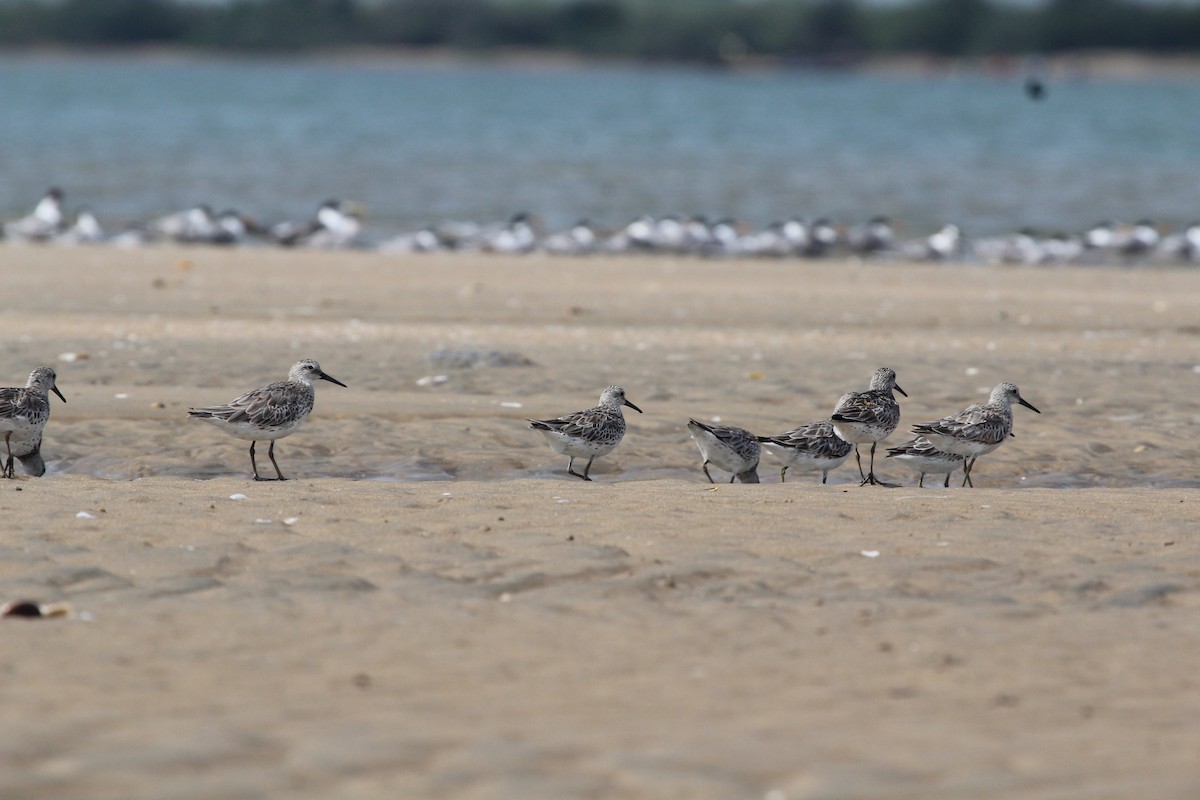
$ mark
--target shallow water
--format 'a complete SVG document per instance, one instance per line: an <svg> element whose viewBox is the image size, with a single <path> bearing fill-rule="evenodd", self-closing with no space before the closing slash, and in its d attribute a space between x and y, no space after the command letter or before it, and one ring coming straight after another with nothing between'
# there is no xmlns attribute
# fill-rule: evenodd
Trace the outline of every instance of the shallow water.
<svg viewBox="0 0 1200 800"><path fill-rule="evenodd" d="M309 428L277 443L276 456L288 480L328 479L393 483L445 482L450 492L456 480L500 482L546 479L572 484L580 480L567 474L567 459L551 451L517 419L482 426L473 421L477 451L460 453L451 442L439 442L436 434L396 446L411 447L426 455L398 458L364 437L361 426L322 420L318 410ZM52 424L46 446L47 476L78 475L120 481L162 476L206 480L251 477L247 445L199 426L161 426L161 435L147 437L146 430L160 425L106 426L107 449L97 451L72 424ZM1027 440L980 459L973 474L977 487L1076 489L1102 487L1115 488L1200 489L1200 478L1176 464L1182 453L1170 452L1157 459L1136 460L1092 455L1073 461L1068 454L1041 452ZM673 433L669 422L663 431L633 428L615 454L596 460L590 473L595 483L617 483L678 479L705 484L698 452L685 433ZM917 490L917 473L878 456L875 472L897 490L915 490L926 496L942 492L943 475L928 475L924 489ZM827 491L859 490L859 477L852 458L829 474ZM779 484L778 463L764 455L758 470L762 484ZM791 469L786 477L788 485L816 486L821 474ZM259 448L259 471L264 477L274 474L263 447ZM730 475L711 467L716 486L727 485ZM951 474L949 491L960 490L962 470ZM906 438L902 430L892 437L894 444ZM1025 432L1039 423L1028 422ZM448 418L447 427L459 424ZM866 486L861 491L880 491Z"/></svg>
<svg viewBox="0 0 1200 800"><path fill-rule="evenodd" d="M328 196L365 202L371 232L378 236L444 220L499 221L522 209L538 213L554 228L585 217L604 225L622 224L640 213L730 215L761 225L788 215L827 216L849 222L890 214L915 234L954 220L973 236L1011 231L1027 225L1075 232L1102 219L1154 219L1180 226L1196 214L1193 110L1200 102L1200 82L1076 80L1052 83L1046 102L1026 100L1018 76L921 78L791 72L747 74L668 68L363 65L280 60L126 60L119 58L8 58L0 59L0 100L5 108L5 146L0 152L0 216L23 214L49 185L64 187L69 209L89 205L107 228L200 203L238 208L268 222L306 217Z"/></svg>

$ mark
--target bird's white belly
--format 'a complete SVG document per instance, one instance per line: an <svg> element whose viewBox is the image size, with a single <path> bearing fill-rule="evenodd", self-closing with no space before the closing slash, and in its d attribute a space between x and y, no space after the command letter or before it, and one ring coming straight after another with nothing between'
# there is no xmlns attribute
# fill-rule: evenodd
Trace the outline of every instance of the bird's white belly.
<svg viewBox="0 0 1200 800"><path fill-rule="evenodd" d="M848 421L834 421L833 426L835 434L845 441L856 444L880 441L888 436L891 432L882 426Z"/></svg>
<svg viewBox="0 0 1200 800"><path fill-rule="evenodd" d="M5 434L11 433L10 441L25 440L37 436L40 430L39 426L32 423L27 419L19 417L9 417L7 418L0 418L0 439Z"/></svg>
<svg viewBox="0 0 1200 800"><path fill-rule="evenodd" d="M892 456L892 460L900 463L916 471L931 474L948 474L963 466L963 461L955 459L950 459L909 454Z"/></svg>
<svg viewBox="0 0 1200 800"><path fill-rule="evenodd" d="M726 445L717 440L710 434L702 432L693 432L693 438L696 442L704 460L722 470L736 474L740 474L754 468L758 462L758 458L747 458L739 455Z"/></svg>
<svg viewBox="0 0 1200 800"><path fill-rule="evenodd" d="M850 453L836 457L830 457L790 447L764 442L761 447L789 468L807 468L832 469L843 463L848 457Z"/></svg>
<svg viewBox="0 0 1200 800"><path fill-rule="evenodd" d="M597 457L606 455L614 450L618 442L598 440L590 440L566 435L559 432L538 429L555 452L572 457Z"/></svg>
<svg viewBox="0 0 1200 800"><path fill-rule="evenodd" d="M255 441L265 441L274 440L285 437L293 433L301 427L303 419L284 426L268 428L261 427L248 422L228 422L214 418L207 418L204 420L221 429L227 434L239 439Z"/></svg>
<svg viewBox="0 0 1200 800"><path fill-rule="evenodd" d="M922 433L939 451L968 457L986 454L998 448L1002 442L991 443L934 433Z"/></svg>

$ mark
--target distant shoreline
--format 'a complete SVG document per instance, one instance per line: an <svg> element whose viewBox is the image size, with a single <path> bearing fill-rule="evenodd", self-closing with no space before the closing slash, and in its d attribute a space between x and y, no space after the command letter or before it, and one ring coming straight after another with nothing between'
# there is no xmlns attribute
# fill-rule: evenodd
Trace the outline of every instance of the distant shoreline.
<svg viewBox="0 0 1200 800"><path fill-rule="evenodd" d="M0 63L86 59L150 62L229 61L308 62L377 67L446 67L482 65L519 69L569 70L593 67L652 69L694 69L702 71L771 72L890 75L937 78L964 76L1020 78L1033 74L1048 78L1130 80L1189 79L1200 76L1200 55L1160 55L1138 51L1095 50L1050 54L1000 54L970 57L947 57L930 54L909 54L835 57L822 59L753 57L716 64L681 61L595 56L564 51L504 48L483 50L460 50L448 48L415 48L343 47L293 51L257 51L221 50L166 46L107 48L41 47L11 49L0 55Z"/></svg>

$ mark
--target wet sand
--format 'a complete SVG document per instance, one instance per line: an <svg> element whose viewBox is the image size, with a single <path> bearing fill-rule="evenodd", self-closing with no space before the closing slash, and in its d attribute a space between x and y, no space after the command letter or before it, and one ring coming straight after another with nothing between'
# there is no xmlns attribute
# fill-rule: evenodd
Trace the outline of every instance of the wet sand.
<svg viewBox="0 0 1200 800"><path fill-rule="evenodd" d="M67 618L1 621L0 795L7 797L461 797L465 798L1194 797L1200 788L1198 589L1196 439L1200 273L1178 270L976 268L886 264L397 256L263 251L6 248L3 374L11 386L37 364L53 363L68 404L55 403L43 450L51 475L0 484L0 598L69 602ZM820 486L813 474L790 473L785 485L765 458L762 485L707 485L684 426L689 415L773 433L819 418L882 363L898 370L904 424L938 417L981 399L994 383L1011 379L1044 414L1016 408L1016 437L976 465L976 490L915 489L915 476L884 460L877 470L901 489L860 488L851 462ZM308 355L350 387L322 386L309 425L276 447L288 483L251 483L245 443L183 417L187 406L218 403L273 379ZM581 483L522 420L586 407L613 381L637 404L625 442ZM445 368L427 360L440 347L519 352L529 366Z"/></svg>

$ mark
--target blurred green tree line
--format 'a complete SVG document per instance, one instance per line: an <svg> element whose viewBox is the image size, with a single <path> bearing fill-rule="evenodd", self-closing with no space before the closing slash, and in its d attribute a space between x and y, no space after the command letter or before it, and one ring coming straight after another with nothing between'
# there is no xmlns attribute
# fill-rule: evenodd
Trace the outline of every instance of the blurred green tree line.
<svg viewBox="0 0 1200 800"><path fill-rule="evenodd" d="M231 0L221 3L191 3L174 0L0 0L0 43L9 46L126 46L151 44L252 51L354 46L436 47L469 50L517 48L617 57L714 63L747 57L803 61L847 59L874 54L920 53L955 56L1103 49L1184 52L1200 50L1200 8L1190 4L1149 5L1131 0L1051 0L1035 6L1009 4L995 0L918 0L902 5L879 5L858 0L313 0Z"/></svg>

